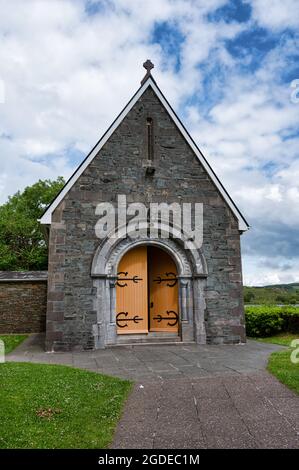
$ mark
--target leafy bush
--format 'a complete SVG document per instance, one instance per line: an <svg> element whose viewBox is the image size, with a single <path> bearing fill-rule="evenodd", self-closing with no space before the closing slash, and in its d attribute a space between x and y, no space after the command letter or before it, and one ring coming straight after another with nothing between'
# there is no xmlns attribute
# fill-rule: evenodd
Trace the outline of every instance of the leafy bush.
<svg viewBox="0 0 299 470"><path fill-rule="evenodd" d="M249 306L245 308L246 333L250 337L262 337L271 336L280 332L299 333L299 307L285 306L281 307L264 305L262 306Z"/></svg>

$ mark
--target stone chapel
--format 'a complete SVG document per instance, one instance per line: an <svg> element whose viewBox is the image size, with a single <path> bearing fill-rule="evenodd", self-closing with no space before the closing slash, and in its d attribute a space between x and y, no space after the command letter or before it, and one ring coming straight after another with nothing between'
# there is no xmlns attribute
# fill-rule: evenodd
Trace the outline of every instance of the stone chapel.
<svg viewBox="0 0 299 470"><path fill-rule="evenodd" d="M245 336L240 239L241 234L250 227L158 86L151 73L153 65L149 60L144 65L147 71L138 90L74 173L40 219L48 232L49 250L46 337L46 349L50 351L103 348L123 344L174 342L217 343L239 343L245 341ZM187 229L171 211L165 217L165 207L192 208L197 204L201 209L202 244L196 244L192 238L194 224ZM160 203L164 209L151 218L152 206L159 209ZM106 216L108 222L102 226L101 238L97 229ZM115 217L116 224L109 226L108 214ZM127 219L119 215L127 210Z"/></svg>

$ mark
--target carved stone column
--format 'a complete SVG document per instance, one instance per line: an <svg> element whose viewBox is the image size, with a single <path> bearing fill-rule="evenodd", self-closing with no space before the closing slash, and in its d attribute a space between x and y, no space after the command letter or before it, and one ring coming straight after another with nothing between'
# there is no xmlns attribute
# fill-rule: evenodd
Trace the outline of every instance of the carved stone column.
<svg viewBox="0 0 299 470"><path fill-rule="evenodd" d="M206 344L206 336L205 315L205 311L206 305L204 293L205 283L206 285L206 278L202 277L196 277L193 282L194 292L194 323L195 339L196 343L201 344Z"/></svg>
<svg viewBox="0 0 299 470"><path fill-rule="evenodd" d="M180 309L181 329L181 335L182 341L194 341L193 315L192 306L193 305L192 298L192 277L179 277L179 305Z"/></svg>
<svg viewBox="0 0 299 470"><path fill-rule="evenodd" d="M107 284L106 291L109 296L109 301L107 298L106 308L108 311L106 315L105 315L107 320L106 327L106 344L116 344L117 340L116 321L116 284L117 277L113 276L109 276L107 280Z"/></svg>
<svg viewBox="0 0 299 470"><path fill-rule="evenodd" d="M97 294L95 300L95 305L97 313L97 323L93 325L93 332L95 348L98 349L105 348L106 330L105 320L105 316L103 310L103 306L105 303L105 296L106 288L105 290L106 281L105 277L98 278L94 279L93 283L96 288Z"/></svg>
<svg viewBox="0 0 299 470"><path fill-rule="evenodd" d="M181 320L182 322L187 321L189 320L188 316L187 305L187 297L188 285L188 281L184 279L180 279L180 283L179 288L180 291L179 296L180 300L181 316Z"/></svg>

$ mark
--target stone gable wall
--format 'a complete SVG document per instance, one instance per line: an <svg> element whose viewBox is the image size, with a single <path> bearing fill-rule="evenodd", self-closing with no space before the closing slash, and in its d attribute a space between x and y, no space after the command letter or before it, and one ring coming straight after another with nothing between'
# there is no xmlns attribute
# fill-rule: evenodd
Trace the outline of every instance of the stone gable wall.
<svg viewBox="0 0 299 470"><path fill-rule="evenodd" d="M51 350L82 348L87 349L93 347L92 325L96 323L95 297L96 293L90 273L92 260L100 241L96 238L94 228L98 217L94 214L97 204L105 201L117 204L117 194L126 194L128 203L141 201L147 205L151 202L201 202L204 206L204 233L203 252L209 268L205 292L206 302L206 319L207 341L213 343L235 343L245 339L240 246L240 236L236 219L207 174L152 90L148 88L97 155L53 213L50 233L47 326L47 347ZM146 117L152 117L154 125L154 160L155 172L153 176L146 176L144 165L147 158L146 131Z"/></svg>

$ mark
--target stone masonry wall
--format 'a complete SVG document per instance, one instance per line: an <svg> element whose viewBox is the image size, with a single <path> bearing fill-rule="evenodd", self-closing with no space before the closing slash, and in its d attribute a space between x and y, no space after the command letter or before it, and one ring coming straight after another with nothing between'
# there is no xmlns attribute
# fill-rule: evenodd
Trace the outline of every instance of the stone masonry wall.
<svg viewBox="0 0 299 470"><path fill-rule="evenodd" d="M33 333L45 331L46 317L47 285L47 281L10 281L8 282L0 282L0 334L11 333Z"/></svg>
<svg viewBox="0 0 299 470"><path fill-rule="evenodd" d="M50 231L47 330L47 348L51 349L93 348L92 324L96 323L96 312L94 308L95 291L90 274L92 259L100 240L96 238L94 227L99 217L94 214L97 204L105 201L117 204L117 194L126 194L128 203L141 202L147 205L151 202L178 202L203 203L204 221L204 231L203 252L207 262L209 272L206 287L206 322L208 343L234 343L245 340L240 245L240 237L237 220L191 149L152 90L148 88L115 131L54 212ZM149 116L153 119L154 133L154 160L155 172L153 176L146 175L144 164L147 158L146 131L146 120Z"/></svg>

